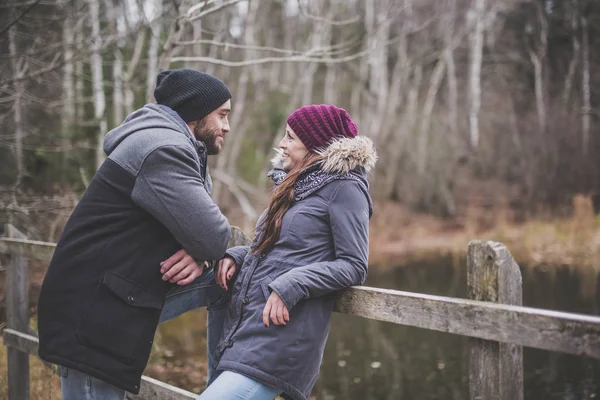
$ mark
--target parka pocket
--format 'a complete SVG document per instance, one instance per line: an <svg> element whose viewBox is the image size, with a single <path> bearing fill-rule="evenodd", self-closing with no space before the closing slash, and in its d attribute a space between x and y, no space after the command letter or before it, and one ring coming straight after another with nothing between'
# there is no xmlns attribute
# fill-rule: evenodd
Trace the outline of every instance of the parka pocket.
<svg viewBox="0 0 600 400"><path fill-rule="evenodd" d="M141 346L149 350L164 302L162 297L151 292L136 283L112 273L106 273L99 285L87 312L80 321L77 331L78 339L84 343L104 351L114 357L128 364L132 363Z"/></svg>

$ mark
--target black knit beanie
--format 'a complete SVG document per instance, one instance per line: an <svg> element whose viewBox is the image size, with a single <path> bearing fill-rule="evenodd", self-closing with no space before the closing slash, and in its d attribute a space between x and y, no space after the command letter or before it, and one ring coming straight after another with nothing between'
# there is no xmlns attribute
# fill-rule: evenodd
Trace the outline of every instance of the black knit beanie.
<svg viewBox="0 0 600 400"><path fill-rule="evenodd" d="M186 123L191 121L200 120L222 105L231 98L231 93L224 83L220 80L210 75L195 70L187 69L175 69L160 72L157 77L156 88L154 92L154 96L158 104L166 105L177 112Z"/></svg>

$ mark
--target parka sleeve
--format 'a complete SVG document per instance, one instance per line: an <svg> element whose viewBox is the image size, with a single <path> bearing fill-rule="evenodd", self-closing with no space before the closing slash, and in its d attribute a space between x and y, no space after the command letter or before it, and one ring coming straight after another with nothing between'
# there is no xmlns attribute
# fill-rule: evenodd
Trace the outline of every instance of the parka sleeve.
<svg viewBox="0 0 600 400"><path fill-rule="evenodd" d="M315 263L293 269L279 276L267 286L278 294L286 306L290 310L301 300L325 295L334 291L363 283L367 277L368 257L368 243L369 203L366 195L358 182L350 181L345 181L338 186L329 203L329 216L336 260Z"/></svg>
<svg viewBox="0 0 600 400"><path fill-rule="evenodd" d="M244 260L250 248L250 246L237 246L230 248L226 251L225 256L228 256L234 259L235 263L238 268L242 266Z"/></svg>
<svg viewBox="0 0 600 400"><path fill-rule="evenodd" d="M132 194L132 200L162 223L189 254L198 260L219 260L225 253L230 236L230 226L226 218L210 197L203 184L197 159L188 147L171 145L160 147L147 156L136 179Z"/></svg>

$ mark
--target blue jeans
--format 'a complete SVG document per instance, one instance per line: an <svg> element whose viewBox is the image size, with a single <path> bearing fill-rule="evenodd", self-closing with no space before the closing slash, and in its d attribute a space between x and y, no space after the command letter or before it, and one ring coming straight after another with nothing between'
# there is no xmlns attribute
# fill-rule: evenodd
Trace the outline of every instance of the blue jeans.
<svg viewBox="0 0 600 400"><path fill-rule="evenodd" d="M231 371L226 371L221 373L217 379L198 397L198 400L221 400L225 399L230 400L272 400L279 395L281 391L263 384L245 376Z"/></svg>
<svg viewBox="0 0 600 400"><path fill-rule="evenodd" d="M209 269L193 282L185 286L175 286L168 292L159 322L164 322L174 318L190 310L201 307L207 307L208 312L207 327L207 342L208 370L207 385L211 384L217 377L216 366L218 362L217 345L220 338L227 310L229 295L216 283L213 270ZM61 367L61 381L63 400L123 400L125 396L125 391L105 382L74 370Z"/></svg>

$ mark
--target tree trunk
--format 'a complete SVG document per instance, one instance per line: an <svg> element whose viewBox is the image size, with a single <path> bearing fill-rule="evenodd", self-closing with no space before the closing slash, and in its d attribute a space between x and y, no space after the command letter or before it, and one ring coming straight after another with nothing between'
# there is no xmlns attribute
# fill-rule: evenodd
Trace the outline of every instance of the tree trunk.
<svg viewBox="0 0 600 400"><path fill-rule="evenodd" d="M470 137L470 144L472 149L477 149L479 144L480 137L479 128L479 115L481 104L481 71L483 47L484 24L485 0L474 0L473 10L474 28L471 34L470 80L470 108L469 115Z"/></svg>
<svg viewBox="0 0 600 400"><path fill-rule="evenodd" d="M103 150L103 141L107 128L107 123L105 114L106 102L103 83L103 72L102 57L100 53L102 46L102 40L100 32L100 13L99 0L88 0L92 30L92 45L91 58L92 80L94 104L94 116L95 120L98 125L98 131L96 135L96 142L95 163L97 170L103 162L105 158Z"/></svg>
<svg viewBox="0 0 600 400"><path fill-rule="evenodd" d="M141 29L137 36L133 55L128 65L123 84L124 88L124 101L125 113L129 114L134 111L135 104L135 97L131 82L134 76L137 65L141 57L145 40L147 33L147 29Z"/></svg>
<svg viewBox="0 0 600 400"><path fill-rule="evenodd" d="M187 20L186 15L190 7L191 0L182 0L182 1L179 7L179 15L176 19L171 28L168 37L163 45L163 49L158 65L158 70L160 71L168 69L172 58L178 46L177 43L183 34L185 26Z"/></svg>
<svg viewBox="0 0 600 400"><path fill-rule="evenodd" d="M244 116L247 87L249 79L249 68L243 68L240 74L235 96L236 100L235 105L232 109L231 121L235 124L228 135L227 140L228 146L223 149L222 153L217 159L217 169L226 171L230 176L235 176L235 171L238 159L242 146L245 127ZM250 1L243 35L244 43L250 45L254 44L255 25L257 18L257 13L259 1ZM216 181L213 187L213 198L217 205L222 198L222 189L224 186L222 182ZM247 51L243 54L249 59L254 58L254 51Z"/></svg>
<svg viewBox="0 0 600 400"><path fill-rule="evenodd" d="M453 41L454 37L454 29L456 14L456 0L449 0L450 9L448 12L446 25L447 29L446 38L446 46L444 52L444 57L447 68L446 76L447 76L448 99L449 119L449 124L453 140L456 140L458 136L458 89L455 64L454 59Z"/></svg>
<svg viewBox="0 0 600 400"><path fill-rule="evenodd" d="M546 115L545 108L545 104L543 92L543 71L542 62L537 54L532 52L530 55L531 60L534 67L534 81L535 89L536 107L538 123L538 128L542 134L545 130Z"/></svg>
<svg viewBox="0 0 600 400"><path fill-rule="evenodd" d="M540 132L540 139L543 143L545 141L544 134L546 130L546 110L544 90L544 77L543 64L545 60L547 48L547 42L548 28L543 6L538 5L538 16L540 23L540 39L538 45L537 51L530 51L530 58L534 67L534 76L535 88L536 106L538 121L538 128Z"/></svg>
<svg viewBox="0 0 600 400"><path fill-rule="evenodd" d="M19 57L16 40L18 36L17 25L13 25L9 30L9 51L11 59L11 66L13 77L15 78L14 91L13 116L14 128L14 152L16 168L16 175L13 187L13 201L16 205L16 192L21 183L24 173L23 141L25 134L23 115L23 101L24 87L22 78L26 69L23 58Z"/></svg>
<svg viewBox="0 0 600 400"><path fill-rule="evenodd" d="M84 62L82 58L78 58L74 61L75 77L75 91L76 113L76 121L82 121L85 119L85 105L86 101L84 91ZM83 42L86 34L83 28L78 32L76 34L76 51L79 53L83 51Z"/></svg>
<svg viewBox="0 0 600 400"><path fill-rule="evenodd" d="M124 100L123 81L124 83L124 68L122 51L121 49L124 45L126 30L125 25L125 21L122 15L123 11L119 3L115 2L112 6L114 12L115 12L111 19L114 19L115 29L117 37L117 44L114 50L113 77L113 92L112 96L113 106L113 126L117 126L123 122Z"/></svg>
<svg viewBox="0 0 600 400"><path fill-rule="evenodd" d="M387 14L389 7L388 1L381 2L376 9L374 0L371 0L365 3L366 9L366 14L365 18L367 31L372 37L370 45L372 52L369 58L370 75L369 80L372 96L370 106L365 117L369 116L370 120L368 124L371 137L377 142L378 137L380 136L387 108L389 89L388 48L387 42L389 38L390 30L390 20Z"/></svg>
<svg viewBox="0 0 600 400"><path fill-rule="evenodd" d="M146 102L148 103L152 102L154 98L153 95L156 80L158 65L158 54L160 41L160 37L162 32L162 24L160 18L162 14L163 0L154 0L154 11L150 17L151 22L150 29L150 40L148 52L147 75L147 85Z"/></svg>
<svg viewBox="0 0 600 400"><path fill-rule="evenodd" d="M422 177L425 172L425 167L427 163L428 157L427 145L433 109L435 101L445 70L445 63L444 58L440 58L438 61L430 79L429 87L423 108L422 120L421 122L418 139L417 158L417 170L418 176Z"/></svg>
<svg viewBox="0 0 600 400"><path fill-rule="evenodd" d="M76 110L75 99L74 66L73 60L74 54L73 48L74 30L74 19L72 13L67 11L63 27L63 57L64 61L63 72L63 83L61 123L61 139L62 161L62 170L61 179L63 183L67 173L71 142L71 135L75 122L75 114ZM70 4L70 0L65 0L64 7L68 8Z"/></svg>
<svg viewBox="0 0 600 400"><path fill-rule="evenodd" d="M192 41L197 41L202 40L202 19L198 19L191 23L192 27ZM187 47L187 56L202 56L203 50L203 46L200 44L196 44ZM196 63L187 61L184 64L185 68L196 69L198 68Z"/></svg>
<svg viewBox="0 0 600 400"><path fill-rule="evenodd" d="M324 89L324 96L323 94L324 103L329 104L337 104L337 98L336 83L337 79L336 72L333 65L328 64L325 68L326 68L325 80Z"/></svg>
<svg viewBox="0 0 600 400"><path fill-rule="evenodd" d="M589 42L589 35L587 19L588 18L581 16L582 40L582 95L583 99L582 118L582 149L584 156L587 156L589 149L590 133L591 103L590 76L590 65Z"/></svg>
<svg viewBox="0 0 600 400"><path fill-rule="evenodd" d="M386 173L385 183L382 185L387 189L386 198L392 197L396 190L398 174L400 170L401 155L405 153L404 148L409 138L413 134L413 130L416 124L416 117L418 113L419 92L422 78L422 65L417 65L413 71L413 77L411 82L407 82L405 86L409 88L406 103L406 107L401 119L397 133L391 140L391 145L392 149L389 164Z"/></svg>
<svg viewBox="0 0 600 400"><path fill-rule="evenodd" d="M565 81L563 95L563 105L567 106L570 98L574 77L580 57L581 48L578 37L578 31L577 33L579 15L577 6L578 0L574 0L571 9L571 28L573 53Z"/></svg>

